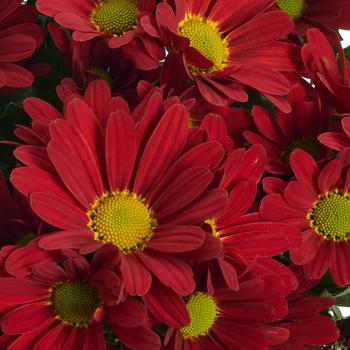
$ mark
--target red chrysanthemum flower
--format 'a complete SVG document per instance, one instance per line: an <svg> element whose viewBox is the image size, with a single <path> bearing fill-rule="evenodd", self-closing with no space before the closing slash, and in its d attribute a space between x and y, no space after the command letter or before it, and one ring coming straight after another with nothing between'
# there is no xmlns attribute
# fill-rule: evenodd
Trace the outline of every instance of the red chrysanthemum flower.
<svg viewBox="0 0 350 350"><path fill-rule="evenodd" d="M290 106L281 96L286 96L290 88L290 83L279 71L295 71L300 65L298 48L285 42L278 41L293 30L292 22L288 16L280 11L265 11L273 4L273 0L250 1L246 0L238 2L225 0L213 1L206 1L194 0L190 1L176 0L174 11L167 3L158 4L156 17L163 41L170 53L167 57L161 75L161 81L167 84L178 92L186 87L181 82L185 83L188 78L195 82L199 92L205 100L215 105L226 105L234 101L248 101L248 96L244 87L251 87L263 94L285 111L290 111Z"/></svg>
<svg viewBox="0 0 350 350"><path fill-rule="evenodd" d="M298 35L305 35L307 30L307 29L315 27L323 28L342 29L350 29L350 19L348 15L350 11L350 4L348 0L338 0L336 4L331 0L276 0L277 5L282 11L287 13L295 22L295 33Z"/></svg>
<svg viewBox="0 0 350 350"><path fill-rule="evenodd" d="M267 350L269 345L283 343L288 337L287 329L266 325L286 313L286 304L281 294L283 289L280 279L272 276L263 276L240 281L240 287L238 291L234 291L227 289L218 290L213 294L203 290L197 290L185 299L190 321L186 326L179 328L169 327L165 340L165 349L176 350L196 349L201 350L217 350L236 349L246 350L250 349Z"/></svg>
<svg viewBox="0 0 350 350"><path fill-rule="evenodd" d="M329 316L321 315L320 312L325 311L335 304L335 299L328 297L304 296L311 288L318 284L319 280L310 280L305 277L301 268L292 264L291 271L295 272L299 282L299 287L288 295L287 299L288 305L288 314L274 324L289 330L289 338L287 342L279 345L271 346L270 350L307 350L314 345L323 345L333 343L338 339L339 333L335 322Z"/></svg>
<svg viewBox="0 0 350 350"><path fill-rule="evenodd" d="M266 170L274 174L284 174L290 172L289 158L294 149L298 148L304 150L310 154L315 160L320 161L329 153L326 147L322 147L317 138L321 133L329 130L331 119L331 113L321 106L317 95L312 98L307 96L307 91L299 84L293 86L288 99L293 108L291 113L286 114L276 109L275 117L271 117L269 113L261 106L253 106L252 114L257 132L254 130L247 130L243 133L247 141L251 144L260 144L264 146L268 156L268 162Z"/></svg>
<svg viewBox="0 0 350 350"><path fill-rule="evenodd" d="M19 191L30 196L32 209L44 220L64 231L41 238L39 245L46 249L74 248L83 253L92 252L104 244L113 244L121 259L121 269L127 291L131 294L143 295L149 290L153 275L180 294L185 295L193 291L194 285L191 266L177 254L200 248L207 234L198 226L207 218L213 216L225 206L227 194L225 190L210 187L213 177L211 169L217 166L223 156L223 148L217 142L206 142L193 147L189 139L188 116L186 108L179 104L171 105L163 112L159 94L151 94L143 111L137 110L142 116L136 126L121 98L115 112L108 115L95 113L81 98L76 98L67 103L65 110L65 120L60 118L50 124L50 141L46 147L21 146L16 153L28 167L17 168L12 173L12 181ZM94 90L99 100L103 95L103 91Z"/></svg>
<svg viewBox="0 0 350 350"><path fill-rule="evenodd" d="M350 93L350 67L345 57L339 41L337 43L337 49L339 57L339 66L332 46L324 34L319 29L310 29L307 33L307 42L302 49L302 57L309 76L313 81L326 104L333 106L338 114L350 113L350 102L348 97Z"/></svg>
<svg viewBox="0 0 350 350"><path fill-rule="evenodd" d="M349 236L350 232L350 197L349 193L350 187L350 149L344 149L337 158L332 160L321 170L313 158L307 153L301 150L295 150L291 157L291 167L296 178L288 183L282 194L271 194L264 198L261 205L261 215L266 219L289 223L299 228L303 239L300 246L290 250L291 258L296 265L303 265L306 276L312 279L320 279L329 268L334 281L337 285L342 286L350 283L350 267L348 261L350 254Z"/></svg>
<svg viewBox="0 0 350 350"><path fill-rule="evenodd" d="M55 44L60 51L64 58L65 62L72 71L74 80L80 88L85 88L91 80L102 79L107 82L114 94L120 95L128 99L129 103L132 99L136 99L135 94L137 83L141 80L145 80L153 82L159 79L159 69L145 71L135 68L134 64L126 58L121 49L110 49L107 42L102 39L90 41L80 42L73 40L60 26L53 22L48 24L48 30Z"/></svg>
<svg viewBox="0 0 350 350"><path fill-rule="evenodd" d="M326 132L322 134L318 137L318 139L321 143L334 150L340 151L345 148L350 147L350 117L344 115L341 121L340 121L342 129L343 130L336 131L332 131Z"/></svg>
<svg viewBox="0 0 350 350"><path fill-rule="evenodd" d="M334 321L329 317L319 314L321 311L326 310L336 302L331 298L294 296L288 298L288 314L280 321L275 324L287 329L288 329L290 335L287 342L276 346L271 346L270 350L308 350L313 345L323 345L333 343L338 339L339 332Z"/></svg>
<svg viewBox="0 0 350 350"><path fill-rule="evenodd" d="M227 190L229 194L228 204L223 210L213 217L208 217L203 226L210 234L205 242L198 252L208 249L207 244L213 245L213 240L222 246L222 253L205 264L200 266L200 273L207 272L207 290L212 291L215 284L225 285L234 290L238 290L238 274L258 258L265 258L274 256L282 253L291 247L297 245L299 238L299 232L294 228L288 225L265 221L260 217L259 213L251 210L257 194L257 185L265 169L266 163L266 154L261 146L255 145L248 150L240 149L233 150L221 167L223 174L219 186ZM212 124L213 130L219 130L219 128Z"/></svg>
<svg viewBox="0 0 350 350"><path fill-rule="evenodd" d="M86 41L98 37L106 38L110 48L121 48L125 56L134 63L137 68L147 70L154 69L159 67L159 61L164 58L164 49L159 42L159 37L156 30L148 30L149 24L154 22L153 15L155 8L155 0L77 0L71 1L63 0L39 0L35 3L39 11L44 14L55 18L58 23L64 27L73 30L73 39L77 41Z"/></svg>
<svg viewBox="0 0 350 350"><path fill-rule="evenodd" d="M19 88L31 86L34 78L33 74L21 66L20 62L30 57L41 44L43 39L43 34L41 28L36 24L37 16L33 8L27 5L22 5L22 0L2 0L0 4L0 88L4 87Z"/></svg>
<svg viewBox="0 0 350 350"><path fill-rule="evenodd" d="M122 291L123 285L118 275L108 269L111 267L111 256L107 249L96 253L90 265L83 257L65 260L62 267L55 264L34 265L32 269L32 276L25 278L0 278L2 288L0 292L0 307L5 306L7 310L1 310L2 316L0 322L2 330L5 334L0 341L7 345L6 349L26 348L36 350L54 348L58 350L67 349L88 349L105 350L106 346L101 321L105 321L123 344L132 350L151 349L156 350L160 348L160 340L158 335L144 325L146 318L146 309L141 303L130 297L124 297Z"/></svg>

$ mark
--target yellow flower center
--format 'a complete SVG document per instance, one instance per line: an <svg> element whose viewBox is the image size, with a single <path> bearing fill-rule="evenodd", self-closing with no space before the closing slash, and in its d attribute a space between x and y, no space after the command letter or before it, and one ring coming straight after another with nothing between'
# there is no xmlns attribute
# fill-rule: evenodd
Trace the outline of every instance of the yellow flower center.
<svg viewBox="0 0 350 350"><path fill-rule="evenodd" d="M79 327L87 327L93 317L94 313L101 303L98 290L90 285L87 281L77 280L79 281L71 281L55 284L50 290L49 302L55 309L56 318L63 322L64 324Z"/></svg>
<svg viewBox="0 0 350 350"><path fill-rule="evenodd" d="M314 228L317 234L321 235L325 240L342 241L350 239L350 195L339 190L335 190L328 192L324 195L320 195L318 200L307 214L307 217L310 221L310 226Z"/></svg>
<svg viewBox="0 0 350 350"><path fill-rule="evenodd" d="M190 45L193 47L214 64L208 71L213 71L222 70L225 66L227 62L229 54L228 45L226 40L214 22L204 17L191 15L186 15L185 19L179 23L178 28L180 34L190 40Z"/></svg>
<svg viewBox="0 0 350 350"><path fill-rule="evenodd" d="M138 7L136 0L104 0L99 3L93 10L91 14L91 19L94 24L99 32L120 36L126 32L134 28L137 24Z"/></svg>
<svg viewBox="0 0 350 350"><path fill-rule="evenodd" d="M296 19L301 16L305 8L305 5L304 0L277 0L277 4L283 12L286 12L292 19Z"/></svg>
<svg viewBox="0 0 350 350"><path fill-rule="evenodd" d="M146 244L151 238L157 223L153 216L154 214L143 198L127 191L118 192L109 192L96 199L92 206L91 210L87 214L89 218L88 227L95 233L95 239L107 243L113 244L126 254L133 253L139 249L144 249Z"/></svg>
<svg viewBox="0 0 350 350"><path fill-rule="evenodd" d="M220 239L220 233L217 228L216 223L214 218L213 218L205 221L204 224L208 225L209 231L212 235Z"/></svg>
<svg viewBox="0 0 350 350"><path fill-rule="evenodd" d="M182 328L181 331L182 336L186 339L194 339L200 336L206 336L209 332L214 324L218 316L218 310L216 300L208 294L200 292L198 292L191 295L187 303L187 310L189 314L190 318L190 324L187 326Z"/></svg>
<svg viewBox="0 0 350 350"><path fill-rule="evenodd" d="M311 155L315 160L319 160L320 159L320 155L321 145L317 139L316 138L308 137L303 137L301 138L296 140L289 145L282 151L281 156L282 159L284 163L288 164L289 162L291 153L296 149L301 149L305 151Z"/></svg>

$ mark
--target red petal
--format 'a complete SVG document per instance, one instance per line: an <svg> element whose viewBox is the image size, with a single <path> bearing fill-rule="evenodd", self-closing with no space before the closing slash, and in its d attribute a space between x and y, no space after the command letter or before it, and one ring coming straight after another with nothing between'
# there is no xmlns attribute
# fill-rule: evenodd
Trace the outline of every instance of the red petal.
<svg viewBox="0 0 350 350"><path fill-rule="evenodd" d="M0 296L0 305L13 305L31 302L37 301L45 299L48 295L48 291L46 287L41 287L28 281L23 279L7 278L0 278L1 285L2 289ZM22 292L25 291L25 293Z"/></svg>
<svg viewBox="0 0 350 350"><path fill-rule="evenodd" d="M60 322L57 326L52 329L44 334L43 335L35 345L32 350L39 350L43 349L58 350L62 349L69 334L71 332L71 328L64 325L64 324Z"/></svg>
<svg viewBox="0 0 350 350"><path fill-rule="evenodd" d="M17 249L11 254L8 257L6 261L6 268L7 272L17 277L27 276L32 273L32 267L37 264L45 264L56 263L62 260L62 255L55 252L48 252L38 247L38 240L32 242L25 247L21 247Z"/></svg>
<svg viewBox="0 0 350 350"><path fill-rule="evenodd" d="M30 116L33 120L41 120L54 121L54 120L63 118L62 114L55 108L52 105L45 101L35 97L28 97L30 98L26 98L23 102L23 106L25 110Z"/></svg>
<svg viewBox="0 0 350 350"><path fill-rule="evenodd" d="M185 145L188 133L187 120L188 119L187 112L184 106L176 104L169 108L166 112L154 131L147 144L143 153L135 180L134 191L137 193L147 195L154 184L177 158Z"/></svg>
<svg viewBox="0 0 350 350"><path fill-rule="evenodd" d="M348 263L350 256L350 247L348 241L338 242L335 246L333 251L333 255L331 259L330 266L330 271L333 279L336 284L343 287L350 283L350 267Z"/></svg>
<svg viewBox="0 0 350 350"><path fill-rule="evenodd" d="M1 319L2 329L6 334L20 334L35 330L36 329L44 324L48 321L54 316L54 311L53 307L48 305L46 300L43 302L32 303L25 305L21 306L8 313Z"/></svg>
<svg viewBox="0 0 350 350"><path fill-rule="evenodd" d="M88 220L87 214L83 210L77 206L58 197L49 193L45 193L35 192L30 197L30 201L32 209L37 213L37 215L47 222L56 227L64 229L77 229L86 227Z"/></svg>
<svg viewBox="0 0 350 350"><path fill-rule="evenodd" d="M96 164L100 165L101 160L103 160L104 152L101 146L103 142L103 132L101 126L98 121L93 111L84 101L79 98L75 98L67 104L65 113L67 121L78 129L84 138L93 154ZM60 139L57 134L55 138L53 135L52 139L60 141ZM81 117L83 114L84 118ZM91 88L89 84L90 90Z"/></svg>
<svg viewBox="0 0 350 350"><path fill-rule="evenodd" d="M127 346L131 350L138 350L142 349L153 350L159 350L161 344L159 336L154 332L150 329L142 326L132 328L116 327L111 326L112 329L123 344Z"/></svg>
<svg viewBox="0 0 350 350"><path fill-rule="evenodd" d="M149 292L145 295L142 298L146 306L155 317L159 320L167 325L177 328L183 327L189 324L190 320L186 307L186 305L182 298L178 295L170 288L163 285L156 280L154 280L151 288Z"/></svg>
<svg viewBox="0 0 350 350"><path fill-rule="evenodd" d="M205 239L206 235L204 231L196 226L165 225L161 225L160 227L156 229L154 235L148 244L148 248L159 251L168 252L173 252L175 253L191 251L200 247Z"/></svg>
<svg viewBox="0 0 350 350"><path fill-rule="evenodd" d="M79 130L64 120L57 120L50 125L50 132L52 139L47 148L50 159L54 164L63 181L70 190L85 207L89 208L91 203L95 200L96 197L104 192L104 188L98 167L95 161L96 157L92 152L86 140Z"/></svg>
<svg viewBox="0 0 350 350"><path fill-rule="evenodd" d="M130 116L125 111L118 111L111 114L108 120L106 135L106 164L109 183L111 190L123 190L127 188L129 184L136 157L136 131L135 126Z"/></svg>
<svg viewBox="0 0 350 350"><path fill-rule="evenodd" d="M314 159L306 152L300 149L297 149L292 152L290 159L290 163L296 177L300 182L305 183L311 185L316 193L318 193L317 182L317 177L319 174L319 170L317 165Z"/></svg>
<svg viewBox="0 0 350 350"><path fill-rule="evenodd" d="M136 255L130 254L125 256L121 254L121 261L120 268L122 275L124 279L125 287L126 291L131 295L143 295L147 293L151 285L152 280L152 276L150 271L141 263Z"/></svg>
<svg viewBox="0 0 350 350"><path fill-rule="evenodd" d="M17 62L23 60L31 55L34 51L36 47L36 43L34 39L28 35L22 34L16 34L12 35L4 36L0 39L0 46L2 49L0 53L0 62Z"/></svg>
<svg viewBox="0 0 350 350"><path fill-rule="evenodd" d="M330 260L333 253L334 246L334 242L330 241L326 241L324 240L316 253L316 257L304 266L304 271L306 275L309 279L320 279L323 277L330 265Z"/></svg>
<svg viewBox="0 0 350 350"><path fill-rule="evenodd" d="M199 195L204 192L211 182L213 178L213 175L208 168L200 167L192 168L186 170L177 177L173 182L169 184L168 188L164 190L152 204L152 208L155 212L157 217L161 218L172 214L175 212L180 210L192 202L196 200Z"/></svg>
<svg viewBox="0 0 350 350"><path fill-rule="evenodd" d="M6 77L6 86L16 88L29 87L31 86L34 79L34 76L29 71L24 68L12 63L1 63L0 72L0 73L4 73Z"/></svg>
<svg viewBox="0 0 350 350"><path fill-rule="evenodd" d="M187 206L174 214L166 218L166 222L170 224L185 224L189 225L202 223L209 218L214 217L227 206L227 191L220 189L213 189L206 192L196 199L197 200Z"/></svg>
<svg viewBox="0 0 350 350"><path fill-rule="evenodd" d="M193 277L193 272L191 268L188 264L181 260L172 256L168 255L164 256L153 253L153 251L150 255L150 252L146 250L145 252L138 251L138 256L142 262L164 285L168 286L181 295L188 295L193 291L195 287L195 283Z"/></svg>
<svg viewBox="0 0 350 350"><path fill-rule="evenodd" d="M83 250L86 248L92 248L89 252L93 252L103 244L94 240L92 232L87 228L87 229L63 231L44 235L40 237L39 246L45 250L66 249L68 248L73 249L78 249Z"/></svg>
<svg viewBox="0 0 350 350"><path fill-rule="evenodd" d="M146 316L146 310L143 304L136 300L131 297L128 297L125 302L119 304L113 307L107 309L106 315L108 322L112 324L117 327L121 326L124 327L135 327L140 325L145 322Z"/></svg>

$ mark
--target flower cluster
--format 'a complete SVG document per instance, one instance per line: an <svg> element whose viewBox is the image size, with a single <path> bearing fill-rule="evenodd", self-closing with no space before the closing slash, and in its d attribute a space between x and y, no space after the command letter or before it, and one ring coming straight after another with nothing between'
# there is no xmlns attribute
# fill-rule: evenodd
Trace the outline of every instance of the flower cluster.
<svg viewBox="0 0 350 350"><path fill-rule="evenodd" d="M0 156L0 349L17 350L117 350L309 350L339 341L337 298L350 307L346 298L350 281L350 68L336 30L350 28L350 1L319 0L35 0L25 4L20 0L2 0L0 7L0 104L0 112L7 125L0 120L0 136L4 157ZM24 118L7 115L15 105Z"/></svg>

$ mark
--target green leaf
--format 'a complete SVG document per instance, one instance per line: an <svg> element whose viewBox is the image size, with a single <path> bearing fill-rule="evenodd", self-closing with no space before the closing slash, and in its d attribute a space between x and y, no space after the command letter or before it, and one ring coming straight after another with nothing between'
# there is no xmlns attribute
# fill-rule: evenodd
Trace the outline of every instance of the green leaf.
<svg viewBox="0 0 350 350"><path fill-rule="evenodd" d="M350 63L350 46L348 46L348 47L344 49L345 56L348 62Z"/></svg>

